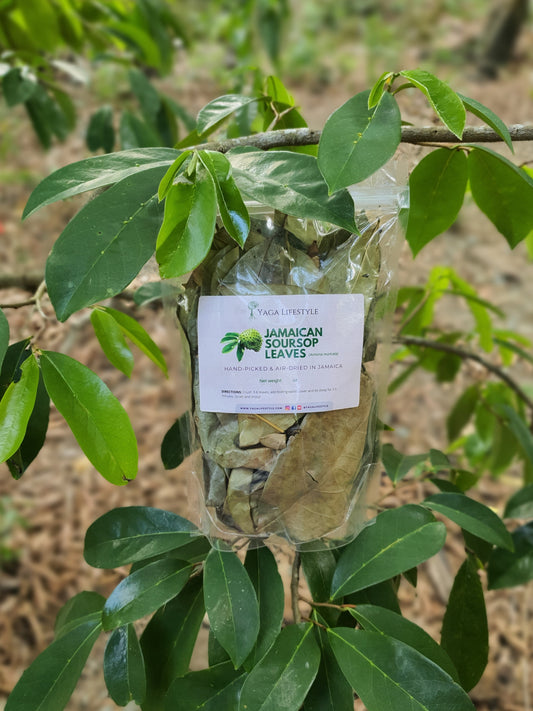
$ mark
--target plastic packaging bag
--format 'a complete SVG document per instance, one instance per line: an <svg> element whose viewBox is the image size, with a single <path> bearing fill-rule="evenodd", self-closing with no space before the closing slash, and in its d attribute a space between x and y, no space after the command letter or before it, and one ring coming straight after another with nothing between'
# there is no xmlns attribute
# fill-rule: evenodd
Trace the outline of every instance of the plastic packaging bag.
<svg viewBox="0 0 533 711"><path fill-rule="evenodd" d="M379 456L379 412L382 392L386 386L387 344L393 302L392 281L398 258L400 209L407 206L407 191L384 169L352 190L359 235L330 224L296 218L257 204L248 204L252 229L242 250L219 225L209 257L191 274L178 299L177 314L191 371L193 431L199 450L194 469L200 488L198 511L199 524L206 534L232 542L278 535L307 550L326 544L339 545L352 539L366 519L366 488Z"/></svg>

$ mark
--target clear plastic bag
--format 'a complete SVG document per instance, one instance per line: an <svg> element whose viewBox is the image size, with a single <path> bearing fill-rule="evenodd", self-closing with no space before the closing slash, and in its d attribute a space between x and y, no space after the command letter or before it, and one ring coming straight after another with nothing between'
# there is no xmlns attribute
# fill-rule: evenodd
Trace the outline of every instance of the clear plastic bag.
<svg viewBox="0 0 533 711"><path fill-rule="evenodd" d="M379 455L379 410L386 383L390 321L394 301L392 288L400 241L399 214L407 204L406 186L382 170L375 177L351 190L359 235L326 223L292 217L257 204L248 204L252 226L244 248L240 248L219 224L209 256L189 277L178 299L176 312L185 348L192 388L191 448L198 447L193 467L200 491L193 511L205 534L234 544L237 539L256 540L279 534L297 548L312 549L326 544L339 545L352 539L366 519L366 490Z"/></svg>

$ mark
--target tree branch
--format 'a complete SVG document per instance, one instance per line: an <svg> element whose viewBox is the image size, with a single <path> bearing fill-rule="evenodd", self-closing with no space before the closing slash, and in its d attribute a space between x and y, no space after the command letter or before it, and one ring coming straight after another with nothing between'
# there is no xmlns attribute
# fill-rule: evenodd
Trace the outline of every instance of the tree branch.
<svg viewBox="0 0 533 711"><path fill-rule="evenodd" d="M453 345L430 340L413 336L400 336L393 339L394 343L432 349L458 356L464 360L472 360L480 364L487 370L494 374L501 380L506 383L533 413L533 401L517 382L501 368L474 352Z"/></svg>
<svg viewBox="0 0 533 711"><path fill-rule="evenodd" d="M253 135L203 144L197 147L207 150L214 150L225 153L234 148L249 146L265 150L269 148L314 145L318 144L322 132L318 130L302 128L257 133ZM403 126L401 130L401 142L410 144L445 143L458 144L496 142L502 142L502 138L492 129L486 126L472 127L465 127L462 139L458 139L453 133L443 126L433 126L423 127ZM510 134L513 141L533 141L533 125L516 124L509 127Z"/></svg>
<svg viewBox="0 0 533 711"><path fill-rule="evenodd" d="M300 571L301 559L299 551L295 551L292 567L291 582L290 586L292 607L294 623L297 624L301 622L301 616L299 608L299 587Z"/></svg>

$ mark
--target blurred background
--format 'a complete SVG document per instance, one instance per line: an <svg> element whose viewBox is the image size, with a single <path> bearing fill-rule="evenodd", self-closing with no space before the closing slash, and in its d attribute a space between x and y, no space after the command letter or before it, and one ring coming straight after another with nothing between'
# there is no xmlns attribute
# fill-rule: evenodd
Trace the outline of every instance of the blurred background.
<svg viewBox="0 0 533 711"><path fill-rule="evenodd" d="M238 3L215 0L107 0L5 0L0 3L0 303L22 303L43 279L45 259L55 239L86 198L76 198L44 208L23 224L20 215L32 189L54 169L91 155L136 146L173 145L187 139L200 107L221 94L254 92L273 73L283 81L310 128L321 128L329 115L356 92L370 87L383 71L422 68L449 82L453 89L486 104L509 125L533 121L533 28L529 1L445 0L341 0L330 4L312 0L248 0ZM83 533L94 519L115 506L141 504L167 508L187 516L187 465L165 472L158 453L163 435L186 406L186 387L179 369L175 334L163 311L151 304L133 311L168 358L171 373L168 380L139 353L131 382L110 366L95 341L87 313L81 312L59 325L45 296L40 314L33 305L7 310L13 341L39 333L38 344L72 355L98 372L126 407L137 433L141 457L138 479L116 490L94 471L61 418L53 410L46 445L22 479L16 482L3 464L0 481L0 708L23 670L51 639L56 612L69 597L86 588L108 594L124 571L96 571L83 563ZM424 286L434 265L447 265L504 313L497 327L523 333L525 349L533 337L533 262L525 242L512 251L468 198L455 225L413 259L406 247L402 253L398 277L399 286ZM486 674L471 694L478 710L527 711L533 707L533 607L531 586L487 592L491 655ZM482 368L470 362L450 381L421 368L389 396L384 419L395 429L386 438L407 455L447 446L446 417L461 390L487 376ZM400 592L405 612L438 639L444 606L461 557L459 536L425 566L416 591L406 585ZM97 647L68 707L70 711L112 711L116 706L107 698L101 670L102 648ZM504 501L521 486L522 472L512 465L494 477L488 470L477 484L476 495L501 514ZM399 97L404 119L417 125L430 125L435 119L421 94L404 93ZM471 315L451 297L438 303L435 328L465 328ZM532 392L533 367L526 360L514 366L513 375ZM400 153L409 171L428 149L418 146L402 146ZM533 145L516 145L514 162L533 166ZM423 498L423 485L417 484L398 495L398 502ZM402 363L391 366L391 381L402 374Z"/></svg>

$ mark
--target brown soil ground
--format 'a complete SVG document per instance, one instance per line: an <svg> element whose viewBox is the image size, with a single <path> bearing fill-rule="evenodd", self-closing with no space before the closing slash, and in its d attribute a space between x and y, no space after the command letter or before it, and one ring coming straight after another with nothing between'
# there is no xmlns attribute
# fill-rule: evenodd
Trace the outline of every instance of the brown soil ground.
<svg viewBox="0 0 533 711"><path fill-rule="evenodd" d="M82 551L85 530L98 516L115 507L136 504L161 507L187 515L187 465L167 473L160 464L159 449L162 436L185 407L183 385L175 355L176 346L171 326L161 311L146 308L138 315L167 357L172 369L168 380L139 353L131 382L109 366L93 337L86 312L75 315L66 325L57 324L45 297L46 322L32 307L9 312L13 338L23 338L42 328L38 344L72 355L99 373L123 403L132 420L140 445L139 477L126 487L116 488L104 481L86 460L60 416L53 410L47 444L32 467L19 482L12 481L5 467L0 480L0 497L25 521L13 527L5 542L18 551L18 558L3 572L0 581L0 705L30 661L51 641L56 612L69 597L85 588L108 594L126 571L96 571L83 562ZM505 325L533 338L533 265L522 246L512 251L479 212L467 203L456 226L425 249L415 263L405 249L399 269L399 284L424 283L432 264L449 264L507 314ZM26 125L18 131L12 113L3 127L14 134L13 148L6 147L0 201L0 273L41 271L50 246L79 204L74 201L44 209L23 225L19 218L32 186L50 171L84 155L83 124L66 143L43 154ZM531 711L533 700L533 604L530 586L486 593L490 627L490 661L484 676L471 695L480 711ZM422 372L387 401L386 418L396 429L391 438L400 450L410 453L445 446L445 414L464 383L487 376L480 368L465 366L456 385L438 386ZM405 615L418 622L438 639L447 595L463 556L460 535L451 535L444 551L422 567L417 590L402 584L400 594ZM461 74L452 78L453 87L486 103L509 123L528 122L533 114L531 66L516 64L504 70L497 81L482 84ZM72 711L111 711L117 707L107 698L101 671L102 644L98 644L68 708ZM321 127L329 113L361 87L356 79L351 87L293 88L311 127ZM521 485L516 472L496 480L484 477L475 495L501 513L506 498ZM204 83L202 89L180 94L180 101L194 110L219 93ZM432 120L422 98L412 100L407 113L421 126ZM418 501L427 493L419 483L397 495L397 502ZM438 315L441 325L448 328L462 318L453 304ZM517 146L517 162L533 159L533 145ZM14 289L1 292L2 303L24 299L25 293ZM412 166L424 148L403 148L407 163ZM525 381L533 381L531 369L518 373ZM203 660L201 648L195 658L196 666ZM288 556L283 557L284 569L288 569Z"/></svg>

